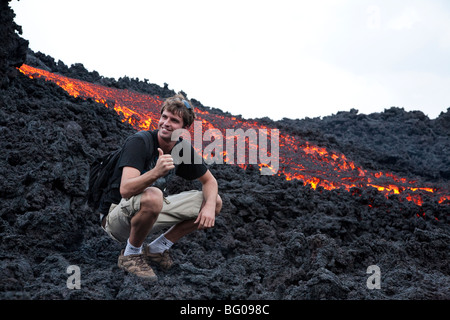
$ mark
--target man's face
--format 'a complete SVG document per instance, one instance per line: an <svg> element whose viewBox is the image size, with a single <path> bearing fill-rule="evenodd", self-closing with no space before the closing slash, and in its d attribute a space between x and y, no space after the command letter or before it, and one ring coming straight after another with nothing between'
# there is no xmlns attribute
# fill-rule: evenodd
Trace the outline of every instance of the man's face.
<svg viewBox="0 0 450 320"><path fill-rule="evenodd" d="M159 128L158 134L162 139L167 141L171 141L171 138L172 134L175 130L183 128L183 118L178 115L172 113L166 110L165 109L161 115L158 125L158 130Z"/></svg>

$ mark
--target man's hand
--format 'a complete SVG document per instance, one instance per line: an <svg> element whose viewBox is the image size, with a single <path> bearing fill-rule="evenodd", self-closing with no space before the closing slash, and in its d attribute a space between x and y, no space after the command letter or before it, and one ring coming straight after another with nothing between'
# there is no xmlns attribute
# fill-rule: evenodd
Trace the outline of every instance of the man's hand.
<svg viewBox="0 0 450 320"><path fill-rule="evenodd" d="M210 208L205 205L200 211L196 220L194 223L198 223L198 229L203 229L210 228L214 227L215 219L215 210L214 208Z"/></svg>
<svg viewBox="0 0 450 320"><path fill-rule="evenodd" d="M169 154L164 154L164 153L161 148L158 148L159 156L156 164L154 168L156 175L159 177L165 176L169 171L175 167L174 164L172 156Z"/></svg>

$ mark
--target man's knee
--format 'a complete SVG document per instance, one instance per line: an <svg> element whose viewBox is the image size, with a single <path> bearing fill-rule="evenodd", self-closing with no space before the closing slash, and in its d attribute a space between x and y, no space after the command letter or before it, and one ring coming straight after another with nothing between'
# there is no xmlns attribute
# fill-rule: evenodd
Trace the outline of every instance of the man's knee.
<svg viewBox="0 0 450 320"><path fill-rule="evenodd" d="M142 211L147 213L158 214L161 212L163 205L163 194L161 190L157 188L153 187L152 187L145 189L141 197L141 203L140 203Z"/></svg>

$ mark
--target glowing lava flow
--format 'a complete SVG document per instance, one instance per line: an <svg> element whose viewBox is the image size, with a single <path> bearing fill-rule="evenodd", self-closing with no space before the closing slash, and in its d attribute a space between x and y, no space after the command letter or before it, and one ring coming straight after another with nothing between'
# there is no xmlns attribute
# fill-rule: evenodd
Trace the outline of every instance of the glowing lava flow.
<svg viewBox="0 0 450 320"><path fill-rule="evenodd" d="M114 89L80 80L70 78L59 75L23 64L19 70L31 78L38 77L51 81L55 83L66 91L71 95L75 97L91 98L97 102L104 104L108 108L113 107L118 114L123 114L124 119L136 128L140 130L148 130L156 127L155 119L159 119L159 111L158 109L162 102L160 98L128 90ZM149 106L143 109L142 106Z"/></svg>
<svg viewBox="0 0 450 320"><path fill-rule="evenodd" d="M447 203L450 199L450 191L431 186L418 186L416 181L398 177L390 173L368 171L363 169L350 160L343 154L313 145L297 136L281 133L279 146L280 151L278 175L284 175L287 180L297 179L305 182L315 189L319 187L329 190L343 188L350 192L352 188L375 188L387 197L394 194L405 200L412 201L420 206L423 202L422 195L426 194L438 196L439 203ZM112 88L66 77L26 65L23 65L19 70L30 78L39 77L53 82L75 97L91 98L109 108L113 107L116 112L123 115L124 121L128 122L135 128L139 130L156 129L160 107L163 101L161 98L128 90ZM197 120L202 121L203 131L214 128L219 129L222 133L228 128L248 130L249 129L271 129L255 121L244 120L235 116L220 115L196 108Z"/></svg>

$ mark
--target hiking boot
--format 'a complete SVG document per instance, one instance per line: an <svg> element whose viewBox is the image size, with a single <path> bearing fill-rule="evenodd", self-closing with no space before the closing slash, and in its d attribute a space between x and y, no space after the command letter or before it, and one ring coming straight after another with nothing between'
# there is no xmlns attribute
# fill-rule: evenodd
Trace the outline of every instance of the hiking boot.
<svg viewBox="0 0 450 320"><path fill-rule="evenodd" d="M123 249L118 259L118 267L141 278L152 281L157 281L157 276L147 262L144 254L135 254L124 256L124 251Z"/></svg>
<svg viewBox="0 0 450 320"><path fill-rule="evenodd" d="M168 250L167 250L162 253L150 253L148 244L147 246L146 244L144 247L143 253L149 263L153 263L157 265L160 268L165 271L169 270L173 265L173 261L170 256Z"/></svg>

